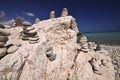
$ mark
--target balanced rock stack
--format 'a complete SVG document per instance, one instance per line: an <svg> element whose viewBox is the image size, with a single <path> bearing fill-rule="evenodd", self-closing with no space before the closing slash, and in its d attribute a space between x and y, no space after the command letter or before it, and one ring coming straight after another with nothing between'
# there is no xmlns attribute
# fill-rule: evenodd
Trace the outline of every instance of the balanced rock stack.
<svg viewBox="0 0 120 80"><path fill-rule="evenodd" d="M88 48L87 37L83 36L84 37L81 37L80 41L81 49L82 51L87 52L90 50Z"/></svg>
<svg viewBox="0 0 120 80"><path fill-rule="evenodd" d="M38 43L39 42L39 38L37 34L37 32L34 26L31 26L31 23L27 22L24 22L23 25L24 27L23 28L22 39L25 40L29 40L30 45L31 44Z"/></svg>
<svg viewBox="0 0 120 80"><path fill-rule="evenodd" d="M97 48L97 44L96 46L95 42L86 42L88 41L86 36L84 36L80 38L80 43L81 49L83 52L87 52L91 50L91 51L96 49Z"/></svg>
<svg viewBox="0 0 120 80"><path fill-rule="evenodd" d="M0 58L6 55L7 51L7 47L6 49L5 45L8 40L8 37L10 34L11 33L1 28L0 29Z"/></svg>
<svg viewBox="0 0 120 80"><path fill-rule="evenodd" d="M22 38L22 40L29 40L29 37L27 27L30 27L32 24L30 22L26 22L26 21L22 23L23 27Z"/></svg>
<svg viewBox="0 0 120 80"><path fill-rule="evenodd" d="M51 11L50 14L50 19L55 18L55 11Z"/></svg>
<svg viewBox="0 0 120 80"><path fill-rule="evenodd" d="M35 19L35 23L36 25L39 21L40 23L40 19L38 18Z"/></svg>
<svg viewBox="0 0 120 80"><path fill-rule="evenodd" d="M29 37L29 43L31 44L38 43L39 42L39 38L37 34L37 32L34 26L29 27L27 28Z"/></svg>
<svg viewBox="0 0 120 80"><path fill-rule="evenodd" d="M61 15L61 17L65 17L68 16L68 12L67 8L63 8Z"/></svg>
<svg viewBox="0 0 120 80"><path fill-rule="evenodd" d="M56 54L53 53L53 49L54 48L50 47L48 49L47 47L46 54L46 55L50 61L54 61L56 58Z"/></svg>

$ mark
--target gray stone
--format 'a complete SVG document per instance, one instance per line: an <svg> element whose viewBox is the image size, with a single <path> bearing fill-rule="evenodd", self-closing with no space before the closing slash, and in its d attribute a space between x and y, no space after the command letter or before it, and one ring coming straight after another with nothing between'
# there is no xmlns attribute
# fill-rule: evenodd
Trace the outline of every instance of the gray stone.
<svg viewBox="0 0 120 80"><path fill-rule="evenodd" d="M32 34L36 33L36 30L34 29L29 31L28 30L28 34Z"/></svg>
<svg viewBox="0 0 120 80"><path fill-rule="evenodd" d="M29 43L32 44L38 43L40 41L30 41L29 39Z"/></svg>
<svg viewBox="0 0 120 80"><path fill-rule="evenodd" d="M10 47L9 47L7 51L8 55L9 54L16 52L18 50L18 46L14 45Z"/></svg>
<svg viewBox="0 0 120 80"><path fill-rule="evenodd" d="M51 54L49 58L50 61L54 61L56 58L56 54Z"/></svg>
<svg viewBox="0 0 120 80"><path fill-rule="evenodd" d="M0 42L0 47L2 47L6 44L4 42Z"/></svg>
<svg viewBox="0 0 120 80"><path fill-rule="evenodd" d="M0 36L0 42L4 42L8 41L8 37L4 36Z"/></svg>
<svg viewBox="0 0 120 80"><path fill-rule="evenodd" d="M88 47L88 43L83 43L85 44L81 44L81 50L85 52L88 52L89 51Z"/></svg>
<svg viewBox="0 0 120 80"><path fill-rule="evenodd" d="M80 43L84 44L85 43L87 42L87 37L86 36L82 36L80 39Z"/></svg>
<svg viewBox="0 0 120 80"><path fill-rule="evenodd" d="M0 58L6 55L6 53L7 49L4 47L2 48L0 48Z"/></svg>
<svg viewBox="0 0 120 80"><path fill-rule="evenodd" d="M7 36L8 36L12 34L10 32L0 28L0 35Z"/></svg>
<svg viewBox="0 0 120 80"><path fill-rule="evenodd" d="M31 26L33 24L29 23L31 22L25 21L21 24L24 26Z"/></svg>
<svg viewBox="0 0 120 80"><path fill-rule="evenodd" d="M37 32L32 32L28 33L29 37L32 37L37 35Z"/></svg>
<svg viewBox="0 0 120 80"><path fill-rule="evenodd" d="M49 58L51 55L52 53L53 55L53 49L54 48L51 47L47 48L46 52L46 56Z"/></svg>
<svg viewBox="0 0 120 80"><path fill-rule="evenodd" d="M39 37L35 37L35 38L30 37L29 40L32 41L38 41L39 39Z"/></svg>
<svg viewBox="0 0 120 80"><path fill-rule="evenodd" d="M36 18L35 23L36 25L39 21L40 23L40 19L38 18Z"/></svg>
<svg viewBox="0 0 120 80"><path fill-rule="evenodd" d="M33 30L36 28L32 26L26 28L28 31Z"/></svg>
<svg viewBox="0 0 120 80"><path fill-rule="evenodd" d="M4 29L6 27L4 25L0 24L0 28Z"/></svg>

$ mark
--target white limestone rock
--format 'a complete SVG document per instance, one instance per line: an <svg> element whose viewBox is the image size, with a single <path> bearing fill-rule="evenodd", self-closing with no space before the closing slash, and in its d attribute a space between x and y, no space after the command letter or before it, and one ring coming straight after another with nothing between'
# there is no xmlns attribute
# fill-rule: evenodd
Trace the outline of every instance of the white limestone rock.
<svg viewBox="0 0 120 80"><path fill-rule="evenodd" d="M11 46L7 49L7 53L10 54L16 52L18 50L18 46L14 45L12 46Z"/></svg>
<svg viewBox="0 0 120 80"><path fill-rule="evenodd" d="M73 24L72 19L75 19L71 16L63 16L65 17L61 17L52 19L44 20L32 25L35 29L37 33L37 37L41 40L34 44L32 44L28 41L21 40L20 35L22 31L23 30L19 31L17 27L13 29L10 29L11 34L7 43L7 44L11 43L18 42L21 44L17 51L12 54L8 54L0 59L0 80L114 80L114 69L107 51L103 50L98 51L90 50L86 53L83 51L77 51L78 47L77 38L77 33L79 32L77 28L77 24L74 28L71 28L71 24ZM94 72L93 65L98 66L97 71L99 72ZM93 59L92 58L96 59L98 61L96 61L92 64L89 62ZM85 38L81 42L85 43L89 44ZM48 51L48 47L52 47L52 50ZM79 49L82 49L81 43ZM87 46L89 50L89 45L87 45ZM101 65L103 67L101 67L97 65ZM50 56L45 56L48 55Z"/></svg>

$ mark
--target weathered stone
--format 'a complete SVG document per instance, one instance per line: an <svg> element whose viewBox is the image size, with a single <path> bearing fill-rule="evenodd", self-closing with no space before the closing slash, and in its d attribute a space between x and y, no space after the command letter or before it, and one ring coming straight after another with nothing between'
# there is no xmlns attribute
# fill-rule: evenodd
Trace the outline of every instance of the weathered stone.
<svg viewBox="0 0 120 80"><path fill-rule="evenodd" d="M30 37L29 40L32 41L38 41L39 39L39 37L35 37L34 39L34 37Z"/></svg>
<svg viewBox="0 0 120 80"><path fill-rule="evenodd" d="M0 36L0 42L4 42L8 41L8 37L4 36Z"/></svg>
<svg viewBox="0 0 120 80"><path fill-rule="evenodd" d="M38 18L35 19L35 23L36 25L39 21L40 23L40 19Z"/></svg>
<svg viewBox="0 0 120 80"><path fill-rule="evenodd" d="M94 50L97 48L97 44L96 46L95 42L88 42L89 48L89 49Z"/></svg>
<svg viewBox="0 0 120 80"><path fill-rule="evenodd" d="M40 41L30 41L29 39L29 43L32 44L38 43Z"/></svg>
<svg viewBox="0 0 120 80"><path fill-rule="evenodd" d="M36 30L34 29L29 31L28 30L28 34L32 34L36 33Z"/></svg>
<svg viewBox="0 0 120 80"><path fill-rule="evenodd" d="M67 8L63 8L62 12L61 17L65 17L68 16L68 12Z"/></svg>
<svg viewBox="0 0 120 80"><path fill-rule="evenodd" d="M21 24L26 27L28 26L31 26L33 24L29 23L31 22L25 21Z"/></svg>
<svg viewBox="0 0 120 80"><path fill-rule="evenodd" d="M31 31L29 30L34 30L36 28L32 26L29 27L27 27L26 30Z"/></svg>
<svg viewBox="0 0 120 80"><path fill-rule="evenodd" d="M22 40L29 40L29 37L27 36L22 36Z"/></svg>
<svg viewBox="0 0 120 80"><path fill-rule="evenodd" d="M50 19L55 18L55 11L51 11L50 14Z"/></svg>
<svg viewBox="0 0 120 80"><path fill-rule="evenodd" d="M2 47L6 44L4 42L0 42L0 47Z"/></svg>
<svg viewBox="0 0 120 80"><path fill-rule="evenodd" d="M5 28L4 25L0 24L0 28L4 29Z"/></svg>
<svg viewBox="0 0 120 80"><path fill-rule="evenodd" d="M88 37L84 36L80 38L80 43L83 44L87 42L87 38Z"/></svg>
<svg viewBox="0 0 120 80"><path fill-rule="evenodd" d="M18 50L18 46L14 45L12 46L11 46L7 49L7 53L10 54L16 52Z"/></svg>
<svg viewBox="0 0 120 80"><path fill-rule="evenodd" d="M50 54L52 55L48 55L50 56L48 57L50 61L54 61L56 58L56 54Z"/></svg>
<svg viewBox="0 0 120 80"><path fill-rule="evenodd" d="M88 44L89 43L83 43L85 44L81 44L81 50L85 52L88 52L89 51Z"/></svg>
<svg viewBox="0 0 120 80"><path fill-rule="evenodd" d="M4 46L3 48L0 48L0 58L6 55L7 50Z"/></svg>
<svg viewBox="0 0 120 80"><path fill-rule="evenodd" d="M8 30L2 29L0 27L0 35L7 36L9 36L11 34Z"/></svg>

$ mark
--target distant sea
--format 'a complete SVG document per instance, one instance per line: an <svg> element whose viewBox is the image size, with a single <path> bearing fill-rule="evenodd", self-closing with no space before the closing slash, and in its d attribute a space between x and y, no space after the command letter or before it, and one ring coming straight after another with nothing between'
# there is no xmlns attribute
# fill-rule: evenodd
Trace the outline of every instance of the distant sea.
<svg viewBox="0 0 120 80"><path fill-rule="evenodd" d="M98 44L102 44L115 45L120 45L120 32L99 32L95 33L83 33L83 34L78 36L78 40L79 40L81 36L86 36L88 39L88 41L95 42Z"/></svg>

